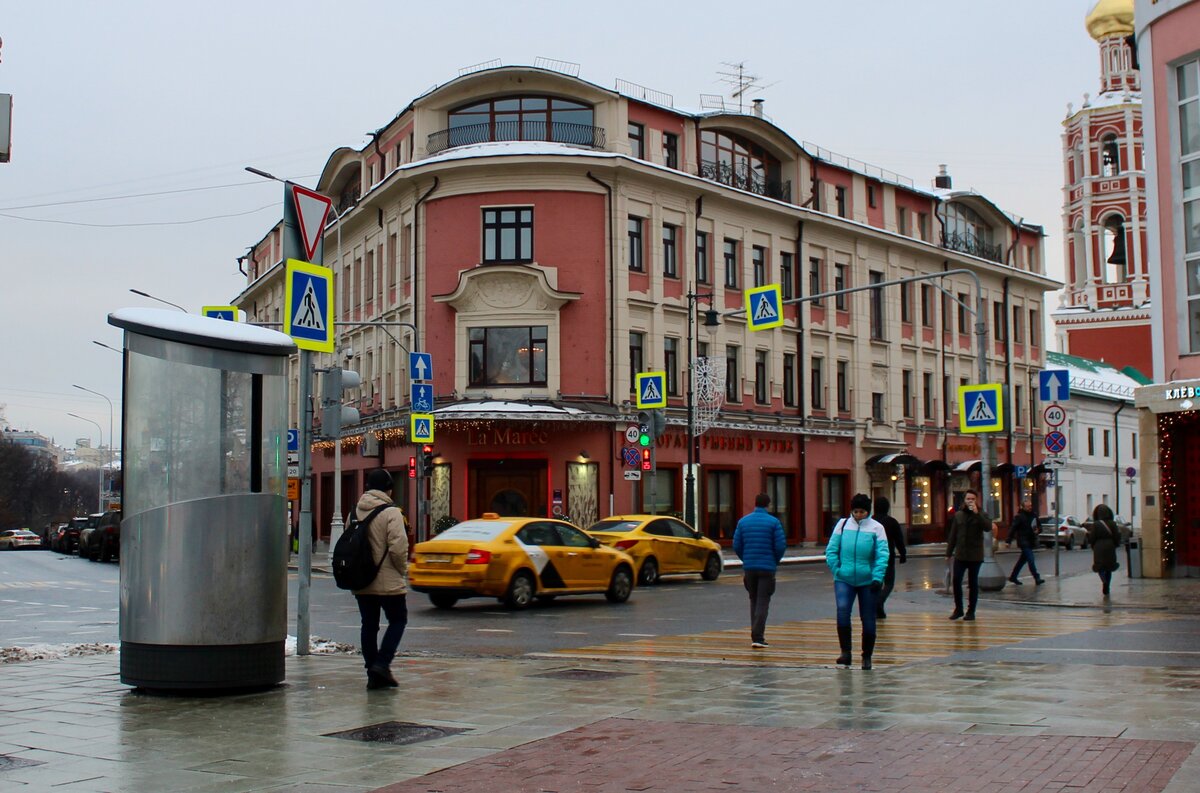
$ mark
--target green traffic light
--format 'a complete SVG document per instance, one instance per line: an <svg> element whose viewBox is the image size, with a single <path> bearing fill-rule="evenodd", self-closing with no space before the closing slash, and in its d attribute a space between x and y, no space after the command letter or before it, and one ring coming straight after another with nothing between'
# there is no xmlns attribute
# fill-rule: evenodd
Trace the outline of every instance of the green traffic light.
<svg viewBox="0 0 1200 793"><path fill-rule="evenodd" d="M651 441L650 436L646 433L641 433L639 437L639 443L642 447L646 447L650 445Z"/></svg>

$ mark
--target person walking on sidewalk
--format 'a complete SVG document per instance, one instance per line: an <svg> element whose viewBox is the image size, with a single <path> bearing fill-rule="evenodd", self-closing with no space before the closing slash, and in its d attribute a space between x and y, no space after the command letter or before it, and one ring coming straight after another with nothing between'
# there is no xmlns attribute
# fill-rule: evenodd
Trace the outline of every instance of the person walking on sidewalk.
<svg viewBox="0 0 1200 793"><path fill-rule="evenodd" d="M767 511L771 501L766 493L755 496L755 510L740 519L736 526L733 539L733 550L743 563L743 581L750 598L752 648L759 649L768 647L765 637L765 627L771 598L775 590L777 567L786 549L786 538L781 522Z"/></svg>
<svg viewBox="0 0 1200 793"><path fill-rule="evenodd" d="M872 518L884 527L889 547L887 568L876 605L876 619L886 619L885 602L894 588L897 561L902 564L906 562L906 547L903 529L897 520L889 514L891 502L885 497L879 496L875 498Z"/></svg>
<svg viewBox="0 0 1200 793"><path fill-rule="evenodd" d="M826 546L826 560L834 578L837 619L837 630L841 652L836 664L848 667L851 663L852 649L851 609L857 597L862 628L862 669L872 669L872 659L876 638L876 599L882 589L888 563L889 550L885 527L868 516L871 506L871 498L865 494L857 494L851 499L850 516L838 522Z"/></svg>
<svg viewBox="0 0 1200 793"><path fill-rule="evenodd" d="M979 494L972 489L965 494L962 506L955 513L948 532L946 558L953 558L952 584L955 603L955 608L949 619L971 621L975 620L979 591L978 576L984 557L984 535L994 524L979 513ZM969 596L967 609L964 613L962 587L964 572L968 577Z"/></svg>
<svg viewBox="0 0 1200 793"><path fill-rule="evenodd" d="M361 647L368 678L367 689L399 686L390 669L390 665L397 651L407 623L406 584L409 550L405 519L402 510L392 503L393 479L385 469L374 469L366 476L366 489L355 506L358 521L365 521L377 508L384 507L366 527L373 559L381 561L377 576L367 587L354 591L361 617ZM378 637L381 610L386 617L388 624L380 643Z"/></svg>
<svg viewBox="0 0 1200 793"><path fill-rule="evenodd" d="M1105 599L1109 599L1112 572L1119 569L1116 550L1119 539L1119 532L1113 520L1113 512L1106 504L1098 504L1092 513L1092 526L1088 532L1088 542L1092 546L1093 558L1093 571L1097 573L1102 583L1102 594Z"/></svg>
<svg viewBox="0 0 1200 793"><path fill-rule="evenodd" d="M1022 500L1021 507L1011 523L1006 545L1010 548L1015 540L1020 551L1020 557L1014 566L1008 580L1015 585L1022 585L1017 575L1026 564L1037 585L1043 584L1044 580L1039 574L1036 566L1034 553L1037 542L1038 532L1032 497L1026 495Z"/></svg>

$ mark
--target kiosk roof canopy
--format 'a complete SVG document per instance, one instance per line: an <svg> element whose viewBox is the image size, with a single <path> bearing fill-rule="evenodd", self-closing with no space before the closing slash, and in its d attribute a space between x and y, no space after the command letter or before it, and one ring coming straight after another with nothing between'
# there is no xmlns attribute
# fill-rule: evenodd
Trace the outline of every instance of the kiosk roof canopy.
<svg viewBox="0 0 1200 793"><path fill-rule="evenodd" d="M147 308L122 308L110 314L108 320L111 325L151 337L218 349L257 354L284 356L295 352L295 344L289 336L268 328L163 309Z"/></svg>

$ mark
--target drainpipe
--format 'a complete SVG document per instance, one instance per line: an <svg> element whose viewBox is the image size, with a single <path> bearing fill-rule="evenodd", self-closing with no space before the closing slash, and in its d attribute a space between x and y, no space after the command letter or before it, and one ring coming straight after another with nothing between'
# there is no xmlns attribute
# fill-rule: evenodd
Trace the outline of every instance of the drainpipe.
<svg viewBox="0 0 1200 793"><path fill-rule="evenodd" d="M1010 317L1010 276L1005 276L1003 280L1003 325L1005 329L1005 350L1006 354L1005 373L1005 383L1010 393L1009 405L1014 405L1013 395L1015 391L1013 384L1013 350L1012 327ZM1013 462L1013 422L1011 418L1007 423L1007 461L1011 468ZM1015 488L1009 487L1009 515L1015 515L1014 502Z"/></svg>
<svg viewBox="0 0 1200 793"><path fill-rule="evenodd" d="M1115 506L1114 513L1119 514L1120 510L1121 474L1120 465L1120 445L1119 416L1128 404L1123 399L1113 415L1114 450L1114 482Z"/></svg>
<svg viewBox="0 0 1200 793"><path fill-rule="evenodd" d="M615 305L616 301L615 284L615 247L613 214L615 210L612 187L588 171L585 176L602 187L606 193L606 213L608 225L609 317L609 357L608 402L615 406L615 368L616 352ZM615 513L615 470L613 462L616 458L615 432L608 432L609 456L609 514Z"/></svg>
<svg viewBox="0 0 1200 793"><path fill-rule="evenodd" d="M413 231L413 306L414 344L421 350L421 340L419 335L420 317L420 292L418 277L422 271L419 265L417 253L420 247L420 207L437 188L439 184L438 176L434 176L432 185L427 192L418 198L414 204Z"/></svg>
<svg viewBox="0 0 1200 793"><path fill-rule="evenodd" d="M805 356L806 352L804 318L807 308L805 304L799 304L797 308L798 345L797 356L798 403L799 421L802 430L798 443L800 487L799 497L800 535L801 546L806 538L805 526L807 522L808 491L806 449L807 410L806 399ZM793 275L796 283L798 296L803 296L805 279L801 274L805 272L802 262L804 227L804 220L798 220Z"/></svg>

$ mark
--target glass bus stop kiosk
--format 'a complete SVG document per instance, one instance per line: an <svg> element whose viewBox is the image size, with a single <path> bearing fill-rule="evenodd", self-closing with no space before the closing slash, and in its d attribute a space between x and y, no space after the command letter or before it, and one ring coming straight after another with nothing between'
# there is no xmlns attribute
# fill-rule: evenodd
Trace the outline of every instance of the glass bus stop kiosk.
<svg viewBox="0 0 1200 793"><path fill-rule="evenodd" d="M296 350L289 336L261 327L159 309L127 308L109 314L109 323L125 330L123 421L124 496L120 556L120 680L127 685L156 690L231 690L272 686L284 681L289 541L286 494L288 356Z"/></svg>

